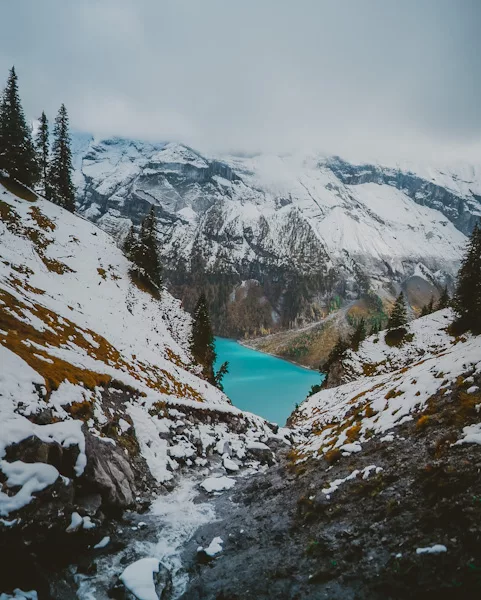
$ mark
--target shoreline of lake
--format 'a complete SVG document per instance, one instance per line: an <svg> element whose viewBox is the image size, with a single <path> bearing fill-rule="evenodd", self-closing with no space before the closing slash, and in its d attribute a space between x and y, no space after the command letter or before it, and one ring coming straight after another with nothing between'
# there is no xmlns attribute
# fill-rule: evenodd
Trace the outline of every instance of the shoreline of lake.
<svg viewBox="0 0 481 600"><path fill-rule="evenodd" d="M323 377L320 372L256 349L233 339L216 337L216 369L225 361L229 361L229 370L223 381L225 392L236 407L261 416L270 421L283 425L294 410L307 396L312 386L321 384Z"/></svg>
<svg viewBox="0 0 481 600"><path fill-rule="evenodd" d="M232 338L222 338L225 339L232 339L232 341L235 341L241 345L250 349L273 357L284 361L299 367L300 368L307 370L311 372L317 372L321 374L319 370L302 364L292 359L286 358L282 356L263 350L251 345L245 340L236 340Z"/></svg>

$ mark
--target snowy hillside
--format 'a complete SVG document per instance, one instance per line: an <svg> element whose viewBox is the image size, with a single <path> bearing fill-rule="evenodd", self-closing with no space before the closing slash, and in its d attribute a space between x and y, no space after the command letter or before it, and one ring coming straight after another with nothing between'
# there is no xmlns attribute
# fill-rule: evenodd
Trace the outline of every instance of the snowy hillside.
<svg viewBox="0 0 481 600"><path fill-rule="evenodd" d="M247 467L254 470L273 456L265 444L276 430L259 417L244 413L232 406L224 394L200 378L187 346L192 321L173 297L165 290L160 301L134 286L128 276L129 264L110 236L91 223L56 206L3 176L0 185L0 466L0 531L4 532L21 523L23 533L14 539L22 547L24 536L37 536L40 553L47 539L84 528L88 536L98 536L106 513L148 502L167 483L172 486L184 471L198 471L200 477L218 487L228 475ZM0 579L9 568L6 562L0 570ZM9 543L7 537L0 537L0 544ZM92 508L92 493L97 499Z"/></svg>
<svg viewBox="0 0 481 600"><path fill-rule="evenodd" d="M370 285L375 291L392 281L401 282L413 275L420 275L430 283L445 284L456 272L465 238L481 213L481 176L479 168L461 164L453 168L428 168L412 165L381 166L349 163L338 158L300 155L238 157L232 156L206 157L180 144L151 144L121 139L92 140L85 136L74 140L78 207L82 214L119 239L124 235L131 222L138 224L152 203L156 206L160 222L159 246L170 285L189 304L188 288L193 289L204 272L210 284L219 286L219 279L228 280L231 291L248 279L260 282L262 301L272 310L262 327L268 328L325 313L331 297L355 298ZM302 301L293 306L289 295L301 285L304 290ZM224 291L221 300L226 306L234 301ZM236 316L227 315L232 323Z"/></svg>
<svg viewBox="0 0 481 600"><path fill-rule="evenodd" d="M299 447L300 454L320 458L327 453L335 451L346 455L361 451L365 443L374 438L387 442L392 441L396 434L395 427L419 417L426 410L435 395L444 391L449 394L453 385L476 399L480 389L472 383L481 373L481 345L479 336L452 337L445 331L452 319L451 310L443 310L414 321L409 326L408 340L399 347L390 347L384 341L385 332L371 336L362 343L358 352L348 351L346 359L345 379L348 383L324 390L308 398L293 414L292 420L308 438Z"/></svg>

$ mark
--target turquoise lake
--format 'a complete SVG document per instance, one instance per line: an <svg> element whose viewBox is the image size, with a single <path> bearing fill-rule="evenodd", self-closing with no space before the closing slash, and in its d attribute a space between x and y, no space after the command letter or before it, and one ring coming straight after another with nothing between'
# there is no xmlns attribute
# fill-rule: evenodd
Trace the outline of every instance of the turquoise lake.
<svg viewBox="0 0 481 600"><path fill-rule="evenodd" d="M223 379L224 390L236 407L259 415L282 426L295 407L296 403L301 403L306 397L312 385L321 384L322 378L319 372L303 368L278 358L245 347L233 340L217 337L215 341L217 354L216 369L225 361L229 361L229 372Z"/></svg>

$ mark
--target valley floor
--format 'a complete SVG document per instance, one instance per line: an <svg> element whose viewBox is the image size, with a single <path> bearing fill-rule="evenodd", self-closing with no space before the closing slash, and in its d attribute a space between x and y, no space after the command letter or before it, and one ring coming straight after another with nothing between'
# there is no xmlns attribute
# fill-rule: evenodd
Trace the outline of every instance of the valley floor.
<svg viewBox="0 0 481 600"><path fill-rule="evenodd" d="M190 566L192 576L183 600L247 599L306 600L357 600L479 598L481 593L481 484L479 477L481 458L478 444L455 444L459 422L456 412L457 392L454 388L438 397L435 421L424 429L411 420L398 427L393 434L367 443L362 453L355 453L332 464L324 459L311 459L297 464L289 453L282 452L277 466L236 486L232 493L217 500L216 510L222 520L201 527L186 548L184 559ZM211 561L199 561L197 546L207 545L216 536L224 541L222 552Z"/></svg>

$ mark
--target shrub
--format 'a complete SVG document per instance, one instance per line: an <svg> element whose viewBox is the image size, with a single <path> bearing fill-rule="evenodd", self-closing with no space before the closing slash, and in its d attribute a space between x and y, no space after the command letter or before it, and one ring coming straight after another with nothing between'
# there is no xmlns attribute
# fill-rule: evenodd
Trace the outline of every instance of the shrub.
<svg viewBox="0 0 481 600"><path fill-rule="evenodd" d="M393 347L400 347L404 343L406 334L409 332L403 327L398 328L394 329L388 331L385 336L385 342L388 346Z"/></svg>

